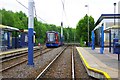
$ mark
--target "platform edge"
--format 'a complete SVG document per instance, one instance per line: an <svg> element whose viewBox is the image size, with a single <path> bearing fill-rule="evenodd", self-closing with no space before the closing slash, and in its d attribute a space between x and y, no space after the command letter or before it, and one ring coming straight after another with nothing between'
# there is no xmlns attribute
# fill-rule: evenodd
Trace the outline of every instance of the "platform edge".
<svg viewBox="0 0 120 80"><path fill-rule="evenodd" d="M78 48L77 46L76 48L81 58L84 63L86 68L89 70L93 71L94 72L100 73L100 74L104 75L104 76L107 80L111 80L111 78L108 74L108 73L101 70L99 70L95 68L90 67L88 63L85 59L81 53L81 52Z"/></svg>

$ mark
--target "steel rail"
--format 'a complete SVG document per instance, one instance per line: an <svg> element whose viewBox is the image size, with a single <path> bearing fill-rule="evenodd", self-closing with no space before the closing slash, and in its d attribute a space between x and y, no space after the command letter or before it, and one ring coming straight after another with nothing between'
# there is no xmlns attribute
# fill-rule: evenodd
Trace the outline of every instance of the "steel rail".
<svg viewBox="0 0 120 80"><path fill-rule="evenodd" d="M59 53L50 63L49 63L47 67L46 66L40 74L39 74L35 80L39 80L39 78L43 76L45 73L50 67L58 58L64 51L67 47L66 47L60 52Z"/></svg>
<svg viewBox="0 0 120 80"><path fill-rule="evenodd" d="M74 60L74 46L72 46L72 80L76 79L75 78L75 73Z"/></svg>
<svg viewBox="0 0 120 80"><path fill-rule="evenodd" d="M16 66L26 62L29 60L27 59L26 59L22 61L13 65L12 65L1 70L0 71L1 72L3 72ZM39 54L33 57L35 58L39 56L52 50L54 50L52 49L50 50L49 50L41 54Z"/></svg>
<svg viewBox="0 0 120 80"><path fill-rule="evenodd" d="M27 50L23 50L23 51L20 52L19 50L20 53L19 54L15 54L8 56L10 57L5 57L1 59L0 63L6 62L10 60L11 60L22 57L28 55L27 53L29 52ZM36 52L41 49L35 48L34 51ZM45 48L43 49L41 50L43 50L47 49ZM17 51L16 53L18 53Z"/></svg>

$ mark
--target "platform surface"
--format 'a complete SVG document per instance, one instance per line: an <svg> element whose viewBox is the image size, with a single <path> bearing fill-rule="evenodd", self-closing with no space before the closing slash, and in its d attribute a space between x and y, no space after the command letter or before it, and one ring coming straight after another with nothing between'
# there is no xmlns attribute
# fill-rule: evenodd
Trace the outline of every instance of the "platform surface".
<svg viewBox="0 0 120 80"><path fill-rule="evenodd" d="M118 67L119 69L120 65L120 61L118 61L117 56L119 55L115 54L109 53L108 48L105 48L104 53L105 54L100 54L100 48L95 48L97 49L93 50L89 47L77 47L77 51L78 49L80 53L81 52L82 55L85 59L89 65L91 67L96 69L101 70L108 73L108 75L112 78L118 78L116 79L120 78L120 76L118 75L120 75Z"/></svg>
<svg viewBox="0 0 120 80"><path fill-rule="evenodd" d="M28 50L28 48L26 47L22 48L13 49L9 49L6 51L0 52L0 56L11 54L15 52L23 51L24 50ZM35 46L34 48L39 48L39 46Z"/></svg>
<svg viewBox="0 0 120 80"><path fill-rule="evenodd" d="M5 51L1 52L0 51L0 55L8 54L19 51L26 50L28 49L26 48L18 48L16 49L9 49Z"/></svg>

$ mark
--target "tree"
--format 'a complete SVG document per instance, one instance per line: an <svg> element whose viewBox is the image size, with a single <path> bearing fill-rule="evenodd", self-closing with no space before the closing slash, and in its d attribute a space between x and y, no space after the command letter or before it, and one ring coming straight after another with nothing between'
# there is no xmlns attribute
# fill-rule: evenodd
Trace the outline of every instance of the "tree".
<svg viewBox="0 0 120 80"><path fill-rule="evenodd" d="M76 27L77 40L79 41L83 40L81 41L86 41L87 43L88 39L88 16L89 18L89 36L90 34L89 38L91 42L91 32L94 28L95 27L94 22L94 18L91 16L85 15L84 18L80 19ZM81 38L82 38L82 39L81 40Z"/></svg>
<svg viewBox="0 0 120 80"><path fill-rule="evenodd" d="M28 18L26 14L21 11L19 12L5 11L7 10L3 9L1 10L0 11L1 15L2 13L2 24L5 25L13 27L20 29L28 29ZM36 33L36 42L44 43L46 39L46 32L49 31L56 31L60 33L61 31L61 26L57 26L53 24L42 23L40 20L39 22L35 16L34 21L34 29ZM69 27L67 28L63 28L64 35L63 33L64 37L64 39L67 43L68 32L69 33L69 37L68 41L71 42L73 42L74 41L74 37L75 29Z"/></svg>

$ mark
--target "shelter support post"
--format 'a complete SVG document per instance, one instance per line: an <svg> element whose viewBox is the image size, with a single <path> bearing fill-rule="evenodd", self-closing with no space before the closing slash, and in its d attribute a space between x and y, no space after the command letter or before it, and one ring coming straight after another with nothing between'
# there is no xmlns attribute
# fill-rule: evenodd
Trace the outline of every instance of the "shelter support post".
<svg viewBox="0 0 120 80"><path fill-rule="evenodd" d="M101 41L100 39L101 44L99 45L101 45L100 52L102 55L104 51L104 26L102 24L101 31L101 36L100 34L101 38Z"/></svg>
<svg viewBox="0 0 120 80"><path fill-rule="evenodd" d="M109 32L109 51L111 54L111 29Z"/></svg>
<svg viewBox="0 0 120 80"><path fill-rule="evenodd" d="M94 29L92 32L92 38L91 36L92 40L92 50L96 49L95 48L95 38Z"/></svg>

